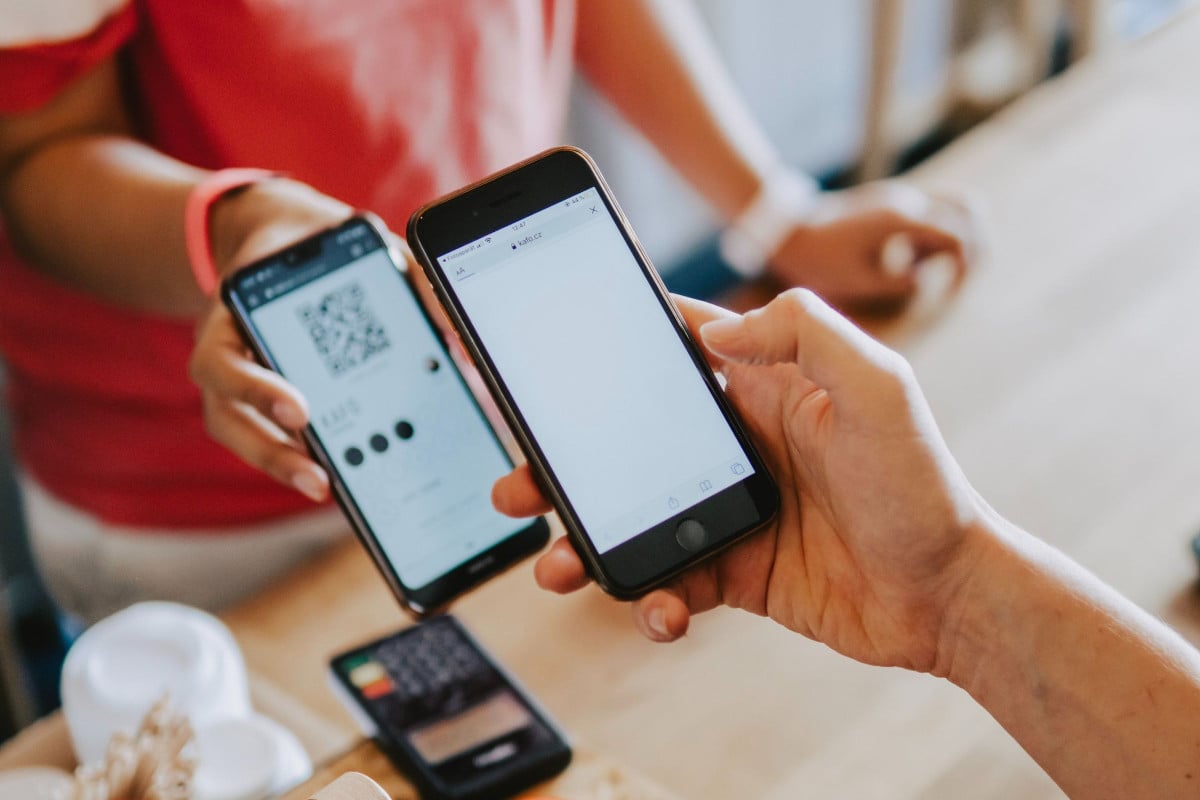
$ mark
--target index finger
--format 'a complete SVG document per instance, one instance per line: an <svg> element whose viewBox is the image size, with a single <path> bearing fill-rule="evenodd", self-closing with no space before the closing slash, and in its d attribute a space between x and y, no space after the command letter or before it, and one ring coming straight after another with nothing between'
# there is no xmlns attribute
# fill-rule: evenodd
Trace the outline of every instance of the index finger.
<svg viewBox="0 0 1200 800"><path fill-rule="evenodd" d="M711 322L704 325L703 336L709 347L727 359L749 364L766 365L782 363L795 364L804 376L848 407L863 402L873 402L880 374L902 372L904 362L900 356L874 340L809 290L792 289L781 294L764 307L730 319Z"/></svg>

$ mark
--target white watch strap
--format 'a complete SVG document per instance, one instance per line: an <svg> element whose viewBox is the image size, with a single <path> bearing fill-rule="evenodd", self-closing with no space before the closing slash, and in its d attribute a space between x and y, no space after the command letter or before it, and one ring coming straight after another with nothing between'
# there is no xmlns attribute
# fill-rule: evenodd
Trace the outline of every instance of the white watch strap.
<svg viewBox="0 0 1200 800"><path fill-rule="evenodd" d="M821 187L811 178L785 168L774 172L766 179L756 195L746 207L721 234L719 248L722 257L731 268L745 278L757 278L765 273L769 260L780 248L795 226L810 216L817 202Z"/></svg>

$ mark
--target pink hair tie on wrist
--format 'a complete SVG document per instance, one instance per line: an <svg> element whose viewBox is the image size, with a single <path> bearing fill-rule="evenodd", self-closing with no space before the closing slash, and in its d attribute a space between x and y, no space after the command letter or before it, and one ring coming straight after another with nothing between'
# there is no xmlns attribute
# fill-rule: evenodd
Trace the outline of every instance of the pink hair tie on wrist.
<svg viewBox="0 0 1200 800"><path fill-rule="evenodd" d="M268 178L275 177L280 173L254 168L232 168L215 171L199 182L190 192L186 202L184 220L185 245L191 269L197 285L205 296L212 296L219 282L219 274L213 258L210 236L210 210L214 203L228 193L248 186Z"/></svg>

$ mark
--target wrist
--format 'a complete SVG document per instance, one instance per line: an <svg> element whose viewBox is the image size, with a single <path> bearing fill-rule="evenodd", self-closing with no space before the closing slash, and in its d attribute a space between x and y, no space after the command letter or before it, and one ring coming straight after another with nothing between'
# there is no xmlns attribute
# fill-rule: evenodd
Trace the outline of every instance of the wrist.
<svg viewBox="0 0 1200 800"><path fill-rule="evenodd" d="M197 287L203 295L209 296L216 290L220 275L214 259L211 219L214 207L222 199L274 175L269 171L251 168L231 168L211 172L194 184L188 194L184 211L184 241L188 262Z"/></svg>
<svg viewBox="0 0 1200 800"><path fill-rule="evenodd" d="M210 238L214 268L221 277L246 262L248 254L259 257L345 220L353 212L350 207L318 192L306 184L281 176L258 181L237 191L224 194L213 203L210 215Z"/></svg>
<svg viewBox="0 0 1200 800"><path fill-rule="evenodd" d="M961 564L962 573L947 602L938 641L937 659L933 674L946 679L974 696L978 696L980 679L994 670L1006 653L1005 635L1013 631L1015 626L1029 622L1020 609L1039 588L1039 568L1033 552L1041 543L988 508L985 516L968 527Z"/></svg>
<svg viewBox="0 0 1200 800"><path fill-rule="evenodd" d="M223 194L214 200L210 207L209 218L209 237L213 266L218 276L224 276L233 265L235 256L242 248L264 217L264 200L270 193L264 189L265 180Z"/></svg>
<svg viewBox="0 0 1200 800"><path fill-rule="evenodd" d="M221 195L212 204L210 214L210 238L214 266L221 277L241 265L239 257L248 243L263 231L273 225L290 225L293 219L305 217L305 209L317 193L306 185L277 174L268 180L261 180Z"/></svg>
<svg viewBox="0 0 1200 800"><path fill-rule="evenodd" d="M723 259L736 272L748 279L760 277L765 273L771 260L812 214L819 201L820 187L811 177L781 167L764 177L756 192L720 235L719 248Z"/></svg>

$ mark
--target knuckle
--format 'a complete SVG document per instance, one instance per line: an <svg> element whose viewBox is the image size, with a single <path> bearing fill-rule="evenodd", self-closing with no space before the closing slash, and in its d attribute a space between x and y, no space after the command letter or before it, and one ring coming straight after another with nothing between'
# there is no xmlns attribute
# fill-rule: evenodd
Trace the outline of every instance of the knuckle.
<svg viewBox="0 0 1200 800"><path fill-rule="evenodd" d="M898 396L907 394L912 386L916 384L915 373L910 362L898 353L887 348L882 348L877 362L880 374L890 392Z"/></svg>
<svg viewBox="0 0 1200 800"><path fill-rule="evenodd" d="M805 311L811 307L812 303L816 301L816 294L810 289L803 287L794 287L786 291L780 296L788 306Z"/></svg>
<svg viewBox="0 0 1200 800"><path fill-rule="evenodd" d="M794 323L810 317L816 305L820 302L816 294L810 289L797 287L790 289L780 295L777 301L783 310Z"/></svg>

